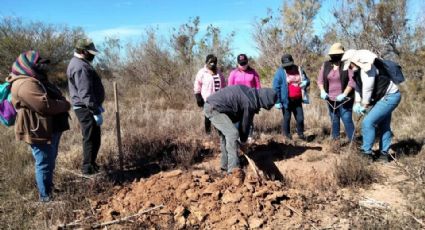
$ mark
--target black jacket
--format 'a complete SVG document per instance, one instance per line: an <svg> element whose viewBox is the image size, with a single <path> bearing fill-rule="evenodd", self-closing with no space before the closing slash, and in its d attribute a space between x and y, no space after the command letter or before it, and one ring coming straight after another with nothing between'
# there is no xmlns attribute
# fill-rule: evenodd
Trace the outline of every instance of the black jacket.
<svg viewBox="0 0 425 230"><path fill-rule="evenodd" d="M207 99L207 103L211 105L215 110L221 113L225 113L234 123L239 122L239 132L241 141L245 142L248 136L250 127L252 123L255 113L258 113L261 108L267 109L268 110L272 108L276 102L277 96L273 89L268 88L256 89L241 85L235 85L226 87L211 95Z"/></svg>

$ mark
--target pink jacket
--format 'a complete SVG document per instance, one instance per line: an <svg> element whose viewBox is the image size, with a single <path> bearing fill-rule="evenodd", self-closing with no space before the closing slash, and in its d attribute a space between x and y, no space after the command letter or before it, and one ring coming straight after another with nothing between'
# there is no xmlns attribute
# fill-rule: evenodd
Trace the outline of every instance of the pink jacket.
<svg viewBox="0 0 425 230"><path fill-rule="evenodd" d="M199 70L196 76L194 84L194 92L195 94L200 93L205 102L208 96L215 92L214 87L214 78L210 71L205 67L203 67L203 68ZM226 85L225 80L223 76L220 72L216 73L219 75L220 81L220 89L225 87Z"/></svg>
<svg viewBox="0 0 425 230"><path fill-rule="evenodd" d="M241 69L235 68L230 74L228 80L228 84L229 86L234 85L244 85L253 88L259 89L261 88L259 76L257 72L254 69L250 68L245 71L239 70Z"/></svg>

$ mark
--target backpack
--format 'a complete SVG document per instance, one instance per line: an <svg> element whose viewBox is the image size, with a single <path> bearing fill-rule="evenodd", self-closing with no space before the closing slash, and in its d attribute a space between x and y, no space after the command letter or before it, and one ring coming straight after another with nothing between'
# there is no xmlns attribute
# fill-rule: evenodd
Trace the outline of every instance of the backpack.
<svg viewBox="0 0 425 230"><path fill-rule="evenodd" d="M405 81L405 78L402 72L401 67L398 63L388 60L376 58L374 62L375 67L379 70L378 76L382 76L390 80L396 84L398 85L399 84Z"/></svg>
<svg viewBox="0 0 425 230"><path fill-rule="evenodd" d="M0 122L4 125L9 127L10 126L14 125L17 112L16 111L11 101L12 96L11 95L11 85L8 81L4 83L0 84Z"/></svg>

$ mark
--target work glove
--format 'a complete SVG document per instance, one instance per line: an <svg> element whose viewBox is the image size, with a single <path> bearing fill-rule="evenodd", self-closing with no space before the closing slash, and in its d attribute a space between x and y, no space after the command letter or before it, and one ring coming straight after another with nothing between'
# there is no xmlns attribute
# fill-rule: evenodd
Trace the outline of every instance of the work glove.
<svg viewBox="0 0 425 230"><path fill-rule="evenodd" d="M301 81L299 85L301 88L305 88L307 85L307 80L302 80L304 81Z"/></svg>
<svg viewBox="0 0 425 230"><path fill-rule="evenodd" d="M328 97L328 95L323 89L320 94L321 99L326 100Z"/></svg>
<svg viewBox="0 0 425 230"><path fill-rule="evenodd" d="M103 123L103 116L100 114L96 115L93 115L95 121L97 125L97 126L101 126Z"/></svg>
<svg viewBox="0 0 425 230"><path fill-rule="evenodd" d="M195 94L195 99L196 97L197 104L199 107L203 107L204 105L204 101L201 94L200 93L196 93L198 94Z"/></svg>
<svg viewBox="0 0 425 230"><path fill-rule="evenodd" d="M336 98L336 101L340 102L344 100L346 97L347 96L343 93L339 94Z"/></svg>
<svg viewBox="0 0 425 230"><path fill-rule="evenodd" d="M353 108L353 111L359 115L364 115L366 111L366 107L365 109L360 103L356 103Z"/></svg>
<svg viewBox="0 0 425 230"><path fill-rule="evenodd" d="M275 106L275 108L280 110L281 108L282 110L282 106L281 103L277 103L273 106Z"/></svg>

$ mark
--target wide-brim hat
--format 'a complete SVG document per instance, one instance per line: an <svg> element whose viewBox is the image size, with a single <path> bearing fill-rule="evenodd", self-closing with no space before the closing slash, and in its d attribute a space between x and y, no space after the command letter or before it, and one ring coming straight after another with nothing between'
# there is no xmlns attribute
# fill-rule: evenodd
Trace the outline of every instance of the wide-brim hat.
<svg viewBox="0 0 425 230"><path fill-rule="evenodd" d="M344 54L345 50L341 43L334 43L330 48L330 49L328 53L328 55Z"/></svg>
<svg viewBox="0 0 425 230"><path fill-rule="evenodd" d="M350 63L354 63L355 64L364 71L367 72L372 69L372 66L377 55L374 53L368 50L347 50L344 54L341 60L342 61L344 62L343 70L347 70L349 67Z"/></svg>
<svg viewBox="0 0 425 230"><path fill-rule="evenodd" d="M282 67L286 67L294 65L294 61L292 55L288 54L284 54L281 58Z"/></svg>

